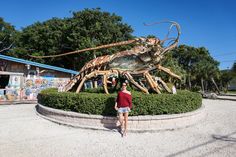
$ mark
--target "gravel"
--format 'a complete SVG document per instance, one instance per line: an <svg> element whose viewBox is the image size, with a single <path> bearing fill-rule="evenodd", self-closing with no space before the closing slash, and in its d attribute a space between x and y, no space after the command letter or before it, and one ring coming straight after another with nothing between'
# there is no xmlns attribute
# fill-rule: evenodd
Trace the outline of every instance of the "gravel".
<svg viewBox="0 0 236 157"><path fill-rule="evenodd" d="M128 133L126 137L122 137L118 132L80 129L68 127L48 121L38 116L35 111L35 105L30 104L12 105L0 105L0 157L85 157L97 157L101 156L108 157L127 157L137 156L160 157L162 156L167 157L187 157L191 156L196 157L203 157L207 156L218 157L236 157L236 101L216 100L204 99L203 101L207 114L205 120L194 126L182 129L170 131L165 131L154 133Z"/></svg>

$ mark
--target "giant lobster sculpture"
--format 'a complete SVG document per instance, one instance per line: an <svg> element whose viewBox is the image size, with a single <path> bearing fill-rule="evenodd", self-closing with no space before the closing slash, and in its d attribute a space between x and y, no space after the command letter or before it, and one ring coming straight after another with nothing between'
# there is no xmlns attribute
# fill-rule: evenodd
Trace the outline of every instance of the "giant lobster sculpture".
<svg viewBox="0 0 236 157"><path fill-rule="evenodd" d="M116 53L112 55L107 55L98 57L86 63L75 77L69 81L69 83L64 87L64 91L69 91L76 86L76 93L79 93L82 89L83 86L86 81L97 77L101 77L102 79L104 89L107 94L109 93L107 85L109 81L107 80L111 76L123 76L132 84L145 93L149 93L148 87L160 94L163 87L166 91L171 92L166 83L159 77L154 77L149 73L156 70L162 71L175 78L179 79L181 77L170 71L171 70L160 65L160 61L162 60L166 53L176 47L178 43L180 34L180 27L178 23L171 21L165 21L171 24L167 35L165 39L161 40L157 38L137 38L132 40L109 44L100 46L93 48L89 48L66 53L57 55L45 56L31 56L38 58L57 57L72 54L78 53L86 51L95 50L117 46L121 45L125 45L133 43L135 45L132 49ZM169 33L172 28L176 28L178 34L176 38L169 38ZM147 79L145 84L138 80L142 79ZM170 43L164 46L166 42Z"/></svg>

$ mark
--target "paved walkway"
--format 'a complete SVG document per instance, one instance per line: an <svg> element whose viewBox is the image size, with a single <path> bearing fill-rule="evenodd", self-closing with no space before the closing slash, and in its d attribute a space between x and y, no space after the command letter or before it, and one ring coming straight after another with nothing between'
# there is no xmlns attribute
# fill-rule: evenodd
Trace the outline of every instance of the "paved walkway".
<svg viewBox="0 0 236 157"><path fill-rule="evenodd" d="M0 156L3 157L84 157L94 157L103 156L108 157L113 156L117 157L148 156L159 157L163 156L168 157L177 157L181 156L188 157L203 157L207 156L214 157L235 157L236 151L236 101L214 100L205 100L202 102L206 105L207 116L205 120L199 124L185 129L153 133L129 133L127 137L122 138L118 132L111 132L92 130L87 130L62 126L43 119L36 115L34 107L35 105L30 104L20 105L0 105Z"/></svg>

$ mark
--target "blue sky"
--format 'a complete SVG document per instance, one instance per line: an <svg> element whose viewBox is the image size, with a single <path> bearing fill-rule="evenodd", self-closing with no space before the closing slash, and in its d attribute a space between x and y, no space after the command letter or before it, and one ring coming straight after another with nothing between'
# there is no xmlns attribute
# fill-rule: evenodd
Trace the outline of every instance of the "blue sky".
<svg viewBox="0 0 236 157"><path fill-rule="evenodd" d="M179 44L185 44L190 46L199 47L203 46L207 48L215 59L220 62L220 69L224 69L231 68L236 58L236 2L232 0L171 0L167 1L163 0L145 0L147 1L139 0L6 0L1 2L0 17L3 17L5 21L10 23L15 26L15 28L19 30L22 28L32 24L37 21L45 21L54 17L64 18L72 16L71 11L80 11L86 8L95 8L99 7L104 11L111 12L123 17L123 21L131 25L134 30L133 36L146 36L150 34L156 35L158 37L163 38L168 29L168 25L158 25L146 27L142 23L151 23L166 20L172 20L178 22L181 27L181 35ZM174 36L176 32L172 31L172 35Z"/></svg>

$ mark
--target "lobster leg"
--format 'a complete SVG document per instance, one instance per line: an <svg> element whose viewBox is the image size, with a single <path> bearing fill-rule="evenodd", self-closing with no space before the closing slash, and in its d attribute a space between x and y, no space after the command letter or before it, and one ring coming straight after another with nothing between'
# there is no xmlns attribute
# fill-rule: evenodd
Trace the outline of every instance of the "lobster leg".
<svg viewBox="0 0 236 157"><path fill-rule="evenodd" d="M68 91L72 88L81 77L81 74L78 74L77 76L72 79L67 83L63 89L63 91L67 92Z"/></svg>
<svg viewBox="0 0 236 157"><path fill-rule="evenodd" d="M99 75L103 75L103 87L107 95L108 94L109 94L107 87L107 80L108 74L109 76L112 72L113 73L117 74L119 72L114 70L100 71L96 71L98 70L94 71L84 76L84 77L79 84L78 89L77 87L76 93L79 93L85 81L92 78L93 77L95 77Z"/></svg>
<svg viewBox="0 0 236 157"><path fill-rule="evenodd" d="M157 83L157 81L156 83L152 76L148 73L148 71L144 73L144 76L147 80L151 88L159 94L161 94L161 91L159 90L160 88Z"/></svg>
<svg viewBox="0 0 236 157"><path fill-rule="evenodd" d="M173 77L177 78L177 79L181 80L181 77L178 75L174 73L169 69L164 67L159 64L155 66L157 67L157 69L166 73L172 76Z"/></svg>
<svg viewBox="0 0 236 157"><path fill-rule="evenodd" d="M103 87L105 91L106 94L109 94L107 87L107 80L108 72L105 72L103 76Z"/></svg>
<svg viewBox="0 0 236 157"><path fill-rule="evenodd" d="M84 77L79 84L78 89L77 87L76 93L79 93L85 81L88 80L88 79L93 77L96 76L96 72L98 71L95 71L91 73L84 76Z"/></svg>
<svg viewBox="0 0 236 157"><path fill-rule="evenodd" d="M149 93L147 88L140 86L133 78L130 74L131 73L126 72L122 73L125 75L128 80L138 88L145 93L149 94L147 93Z"/></svg>
<svg viewBox="0 0 236 157"><path fill-rule="evenodd" d="M169 88L165 82L159 77L156 77L156 81L160 82L163 86L167 92L172 93L171 89L169 89Z"/></svg>

